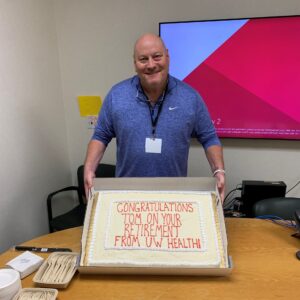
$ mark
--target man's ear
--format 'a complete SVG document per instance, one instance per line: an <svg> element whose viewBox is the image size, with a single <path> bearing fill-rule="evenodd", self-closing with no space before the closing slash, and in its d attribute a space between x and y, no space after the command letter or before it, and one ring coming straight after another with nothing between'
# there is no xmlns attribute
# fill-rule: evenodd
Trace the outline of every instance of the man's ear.
<svg viewBox="0 0 300 300"><path fill-rule="evenodd" d="M134 67L136 74L137 72L136 61L134 59Z"/></svg>
<svg viewBox="0 0 300 300"><path fill-rule="evenodd" d="M170 63L170 58L168 49L165 50L166 56L167 58Z"/></svg>

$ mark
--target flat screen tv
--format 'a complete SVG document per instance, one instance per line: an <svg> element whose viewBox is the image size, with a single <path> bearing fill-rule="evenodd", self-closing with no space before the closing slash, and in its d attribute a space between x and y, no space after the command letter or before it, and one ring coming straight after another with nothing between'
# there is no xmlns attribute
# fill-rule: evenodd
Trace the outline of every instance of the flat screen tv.
<svg viewBox="0 0 300 300"><path fill-rule="evenodd" d="M159 27L159 32L169 51L170 57L170 74L193 86L202 96L207 105L219 136L234 138L255 138L300 140L300 16L285 16L283 17L274 17L178 22L160 22Z"/></svg>

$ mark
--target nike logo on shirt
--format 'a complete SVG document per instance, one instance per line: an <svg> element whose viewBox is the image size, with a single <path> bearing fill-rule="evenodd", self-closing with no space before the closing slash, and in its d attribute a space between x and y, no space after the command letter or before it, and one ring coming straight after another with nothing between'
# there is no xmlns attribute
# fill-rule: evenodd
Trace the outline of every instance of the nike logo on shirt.
<svg viewBox="0 0 300 300"><path fill-rule="evenodd" d="M169 109L170 111L174 110L178 108L177 106L173 107L170 106Z"/></svg>

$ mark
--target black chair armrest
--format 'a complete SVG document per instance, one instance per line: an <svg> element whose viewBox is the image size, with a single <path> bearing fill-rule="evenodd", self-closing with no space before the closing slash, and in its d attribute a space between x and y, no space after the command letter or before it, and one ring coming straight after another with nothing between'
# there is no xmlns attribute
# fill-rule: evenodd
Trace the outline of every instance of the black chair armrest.
<svg viewBox="0 0 300 300"><path fill-rule="evenodd" d="M53 219L52 202L52 198L56 195L60 193L68 191L72 191L72 190L77 192L79 203L81 204L85 203L83 201L83 199L78 187L76 186L69 186L53 192L48 195L47 200L47 206L48 218L49 224L52 219Z"/></svg>

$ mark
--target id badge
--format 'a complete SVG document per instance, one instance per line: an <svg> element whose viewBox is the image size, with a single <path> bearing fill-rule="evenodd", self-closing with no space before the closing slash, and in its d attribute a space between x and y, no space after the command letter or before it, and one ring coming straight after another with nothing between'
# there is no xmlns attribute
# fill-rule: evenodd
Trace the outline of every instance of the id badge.
<svg viewBox="0 0 300 300"><path fill-rule="evenodd" d="M146 138L145 143L145 152L148 153L161 153L162 143L162 139L158 138Z"/></svg>

